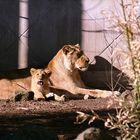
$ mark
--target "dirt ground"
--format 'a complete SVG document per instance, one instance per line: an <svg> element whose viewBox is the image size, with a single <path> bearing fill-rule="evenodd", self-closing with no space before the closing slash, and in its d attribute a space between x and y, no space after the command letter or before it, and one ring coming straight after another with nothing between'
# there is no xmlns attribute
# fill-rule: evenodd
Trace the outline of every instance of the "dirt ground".
<svg viewBox="0 0 140 140"><path fill-rule="evenodd" d="M101 99L102 98L97 99L79 100L71 100L62 102L52 101L16 101L18 102L10 101L0 101L0 117L6 116L4 117L25 116L36 116L38 113L38 115L41 113L45 113L48 115L60 113L70 113L78 111L89 112L92 110L98 110L96 111L103 110L108 110L115 109L118 105L118 103L116 99L112 97L107 98Z"/></svg>
<svg viewBox="0 0 140 140"><path fill-rule="evenodd" d="M43 139L47 137L48 140L55 139L54 137L50 138L49 134L55 136L54 133L55 133L57 137L58 135L60 140L71 140L75 138L78 134L84 130L89 127L91 127L87 122L79 125L75 124L77 113L75 112L80 111L86 113L92 114L92 109L96 112L101 116L105 116L109 113L115 113L115 108L118 107L118 102L113 97L109 98L99 99L77 100L71 100L63 102L51 101L20 101L16 102L10 101L0 101L0 139L6 140L17 139L21 139L21 136L26 136L25 139L31 139L29 134L28 136L28 130L30 133L32 129L33 131L34 136L35 135L33 139L37 139L37 138L41 140L41 136L40 138L39 135L42 136L42 132L43 134L42 140ZM98 127L102 128L102 124L98 123L97 122ZM50 132L45 134L44 134L44 130L46 132Z"/></svg>

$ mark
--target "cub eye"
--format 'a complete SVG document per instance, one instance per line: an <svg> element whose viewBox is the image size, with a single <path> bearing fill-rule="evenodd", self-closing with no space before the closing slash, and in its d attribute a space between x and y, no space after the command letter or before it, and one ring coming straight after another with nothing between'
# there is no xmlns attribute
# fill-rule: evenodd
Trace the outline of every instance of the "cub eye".
<svg viewBox="0 0 140 140"><path fill-rule="evenodd" d="M77 52L77 56L79 59L82 55L82 52L78 53Z"/></svg>
<svg viewBox="0 0 140 140"><path fill-rule="evenodd" d="M45 78L46 76L46 74L42 74L42 77Z"/></svg>

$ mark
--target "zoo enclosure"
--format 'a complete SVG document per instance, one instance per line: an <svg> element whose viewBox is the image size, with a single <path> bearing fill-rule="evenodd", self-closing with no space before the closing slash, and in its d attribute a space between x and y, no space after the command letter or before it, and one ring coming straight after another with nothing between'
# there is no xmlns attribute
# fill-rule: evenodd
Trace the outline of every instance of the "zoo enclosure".
<svg viewBox="0 0 140 140"><path fill-rule="evenodd" d="M121 73L120 69L123 64L124 59L120 56L112 56L114 48L121 47L123 43L119 34L113 31L107 29L108 23L101 13L102 10L110 9L114 10L118 9L117 5L114 0L99 0L95 1L91 0L60 0L62 1L54 0L42 0L38 1L30 0L12 0L14 1L6 0L1 0L0 3L0 66L0 71L21 69L29 67L33 67L46 65L61 47L65 44L75 44L79 43L92 62L93 57L97 56L96 59L96 64L93 68L89 69L88 73L85 73L83 77L89 86L93 85L97 88L107 86L112 83L111 82L112 77L117 83L118 74ZM109 72L113 69L114 71L114 75Z"/></svg>

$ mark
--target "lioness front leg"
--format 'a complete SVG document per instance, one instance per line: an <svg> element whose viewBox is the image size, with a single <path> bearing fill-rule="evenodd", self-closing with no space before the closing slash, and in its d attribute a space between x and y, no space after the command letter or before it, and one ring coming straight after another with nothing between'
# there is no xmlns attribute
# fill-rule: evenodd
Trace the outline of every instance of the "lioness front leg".
<svg viewBox="0 0 140 140"><path fill-rule="evenodd" d="M116 96L121 94L117 91L109 91L105 90L93 89L77 88L75 88L75 94L82 94L91 96L97 98L104 98L116 95Z"/></svg>

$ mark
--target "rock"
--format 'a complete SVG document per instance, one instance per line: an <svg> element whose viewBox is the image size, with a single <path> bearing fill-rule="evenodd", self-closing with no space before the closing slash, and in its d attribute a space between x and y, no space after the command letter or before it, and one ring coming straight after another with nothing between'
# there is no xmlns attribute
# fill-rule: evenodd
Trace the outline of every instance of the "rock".
<svg viewBox="0 0 140 140"><path fill-rule="evenodd" d="M100 128L92 127L91 127L87 129L86 130L79 134L75 140L115 140L117 139L113 137L108 134L107 135L107 131L106 133L103 129L102 132Z"/></svg>

